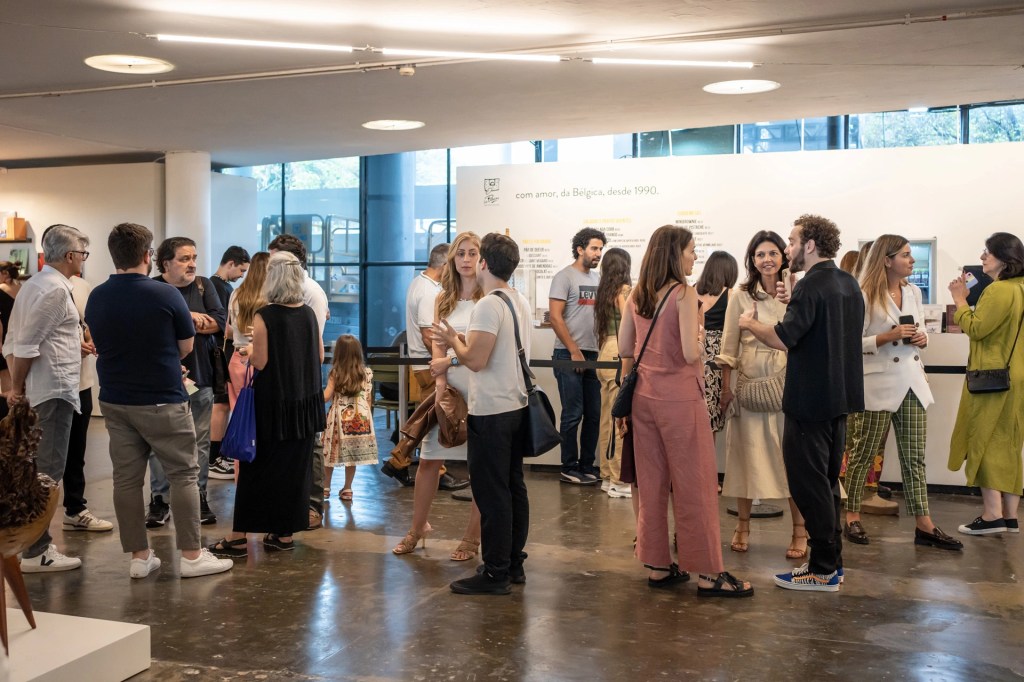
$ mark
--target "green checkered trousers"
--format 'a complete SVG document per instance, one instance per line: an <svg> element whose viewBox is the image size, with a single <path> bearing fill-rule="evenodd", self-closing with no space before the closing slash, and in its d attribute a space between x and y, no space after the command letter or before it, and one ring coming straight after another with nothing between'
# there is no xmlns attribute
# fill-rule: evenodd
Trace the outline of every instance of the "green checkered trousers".
<svg viewBox="0 0 1024 682"><path fill-rule="evenodd" d="M908 512L915 516L929 515L925 466L925 451L927 424L926 411L912 390L908 390L907 394L896 412L880 411L865 411L858 414L859 427L851 438L849 461L846 476L847 499L846 507L849 512L859 512L864 492L864 485L875 456L881 446L891 423L895 433L905 496Z"/></svg>

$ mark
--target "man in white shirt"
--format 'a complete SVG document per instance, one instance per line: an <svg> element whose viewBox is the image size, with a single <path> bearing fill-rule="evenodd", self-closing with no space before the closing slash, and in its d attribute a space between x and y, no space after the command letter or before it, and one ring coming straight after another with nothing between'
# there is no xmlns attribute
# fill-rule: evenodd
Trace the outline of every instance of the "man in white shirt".
<svg viewBox="0 0 1024 682"><path fill-rule="evenodd" d="M16 300L11 317L11 325L3 350L11 369L13 387L6 396L10 405L26 397L36 412L42 434L36 460L38 471L59 482L64 474L73 413L80 411L79 390L81 366L81 318L72 298L70 277L81 271L83 262L88 258L88 239L81 231L66 225L55 225L47 229L41 240L45 264L41 271L26 282ZM81 559L65 556L57 550L48 531L44 531L40 538L23 552L22 571L28 573L64 571L80 567Z"/></svg>
<svg viewBox="0 0 1024 682"><path fill-rule="evenodd" d="M286 251L296 256L306 272L302 285L303 293L303 302L312 309L316 317L321 341L323 343L326 321L330 318L329 303L325 290L314 280L309 275L307 267L307 250L302 241L293 234L281 234L269 243L268 250L271 255L279 251ZM309 502L309 531L321 527L324 510L323 506L325 481L323 451L321 436L319 433L314 442L312 465L312 478Z"/></svg>
<svg viewBox="0 0 1024 682"><path fill-rule="evenodd" d="M519 262L519 248L510 237L492 232L481 241L478 279L485 294L473 309L465 342L444 319L433 327L435 333L455 352L458 362L471 370L468 398L468 463L473 495L481 514L481 546L484 564L474 576L451 583L451 590L458 594L510 594L510 583L525 584L523 564L529 523L529 502L523 474L523 449L521 445L526 425L527 399L525 380L517 349L515 329L517 322L525 355L529 358L530 305L523 296L509 287L508 282ZM516 309L514 317L509 302Z"/></svg>
<svg viewBox="0 0 1024 682"><path fill-rule="evenodd" d="M430 359L431 355L430 349L432 341L430 337L436 298L442 287L441 281L446 268L449 243L436 245L430 252L427 268L413 279L407 289L405 310L406 326L406 340L410 357ZM405 456L404 451L395 451L382 467L381 472L407 486L414 486L416 477L410 475L409 468L412 460ZM413 375L423 389L432 390L434 381L427 366L413 368ZM442 477L446 475L442 469Z"/></svg>

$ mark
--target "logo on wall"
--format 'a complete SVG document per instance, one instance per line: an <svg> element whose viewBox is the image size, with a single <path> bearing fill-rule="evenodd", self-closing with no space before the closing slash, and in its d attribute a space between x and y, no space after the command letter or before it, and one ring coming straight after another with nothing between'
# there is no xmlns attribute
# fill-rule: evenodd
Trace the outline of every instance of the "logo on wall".
<svg viewBox="0 0 1024 682"><path fill-rule="evenodd" d="M484 205L497 205L499 200L500 178L484 178Z"/></svg>

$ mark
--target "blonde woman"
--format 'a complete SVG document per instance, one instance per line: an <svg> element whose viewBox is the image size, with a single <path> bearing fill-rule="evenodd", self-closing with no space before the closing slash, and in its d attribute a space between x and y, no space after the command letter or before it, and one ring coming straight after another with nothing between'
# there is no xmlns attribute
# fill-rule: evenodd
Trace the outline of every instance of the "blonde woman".
<svg viewBox="0 0 1024 682"><path fill-rule="evenodd" d="M230 407L233 411L237 398L238 392L244 384L252 340L253 320L257 311L267 303L263 290L265 282L270 254L266 252L258 252L252 256L248 273L240 286L231 293L228 305L228 320L229 330L232 335L235 351L229 361L229 397Z"/></svg>
<svg viewBox="0 0 1024 682"><path fill-rule="evenodd" d="M862 349L863 354L865 410L859 414L859 427L852 439L847 472L848 494L844 538L856 544L869 544L869 538L861 522L860 512L865 480L891 424L895 432L908 512L916 517L915 544L950 550L962 550L962 544L935 526L929 514L925 465L925 451L927 424L926 410L934 402L920 355L928 342L927 334L919 327L924 315L921 289L907 281L915 263L908 239L895 235L882 235L876 240L861 268L860 281L865 303Z"/></svg>
<svg viewBox="0 0 1024 682"><path fill-rule="evenodd" d="M468 333L469 319L474 307L484 294L477 280L477 269L480 259L480 239L474 232L462 232L454 239L448 251L447 266L443 271L440 291L437 295L434 308L434 325L444 319L462 335ZM438 441L439 428L435 426L421 443L420 460L416 475L412 528L392 551L396 554L410 554L431 530L428 520L430 508L437 489L444 460L467 460L466 445L445 449ZM430 370L435 379L435 391L439 395L449 384L468 399L469 369L459 365L453 351L441 342L435 340L431 345L432 360ZM463 539L449 557L454 561L469 561L477 555L480 542L480 512L474 500L471 504L470 517Z"/></svg>

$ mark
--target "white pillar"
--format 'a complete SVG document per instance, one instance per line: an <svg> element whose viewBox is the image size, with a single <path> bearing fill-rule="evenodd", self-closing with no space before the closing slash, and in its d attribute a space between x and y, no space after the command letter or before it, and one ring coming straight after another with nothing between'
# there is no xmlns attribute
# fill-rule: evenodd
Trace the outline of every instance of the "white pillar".
<svg viewBox="0 0 1024 682"><path fill-rule="evenodd" d="M165 177L165 237L189 237L195 241L198 255L198 274L210 276L215 270L221 254L211 254L211 164L209 152L168 152L166 156Z"/></svg>

